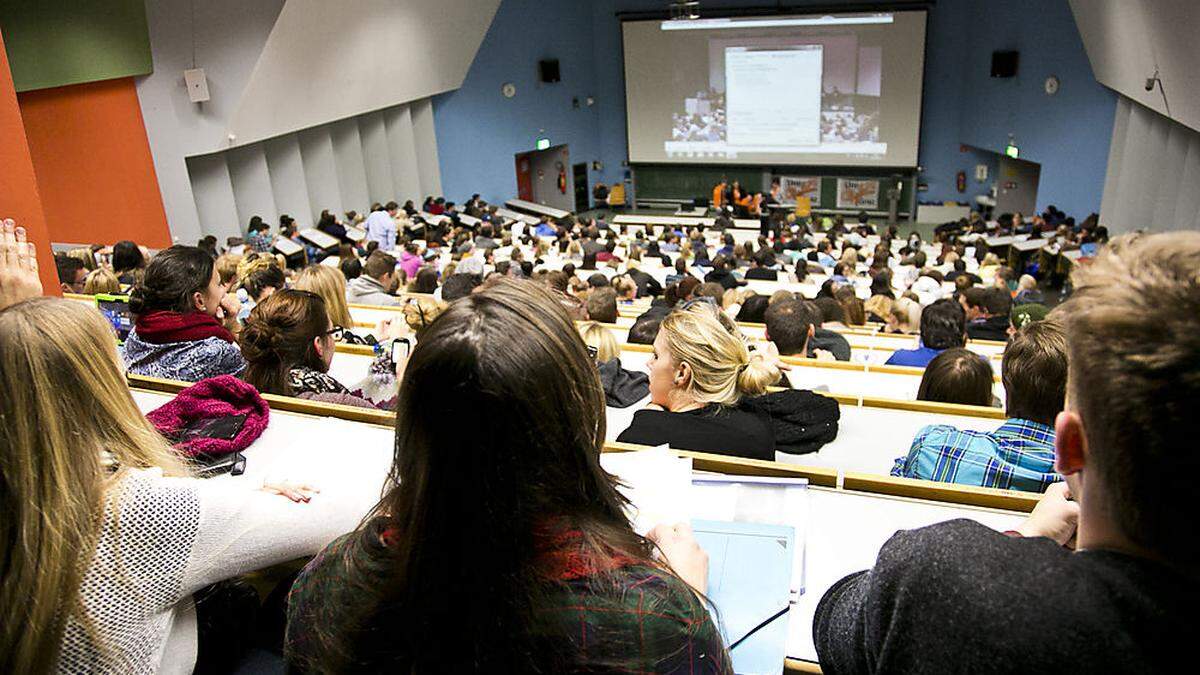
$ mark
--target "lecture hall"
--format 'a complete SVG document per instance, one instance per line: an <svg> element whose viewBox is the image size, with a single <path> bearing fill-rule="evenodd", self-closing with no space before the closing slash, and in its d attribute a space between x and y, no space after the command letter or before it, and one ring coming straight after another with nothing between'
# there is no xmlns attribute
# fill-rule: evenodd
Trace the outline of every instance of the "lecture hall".
<svg viewBox="0 0 1200 675"><path fill-rule="evenodd" d="M1199 512L1191 479L1199 474L1200 332L1200 3L1171 0L0 0L0 672L25 674L542 673L1181 673L1200 625L1200 546L1188 543Z"/></svg>

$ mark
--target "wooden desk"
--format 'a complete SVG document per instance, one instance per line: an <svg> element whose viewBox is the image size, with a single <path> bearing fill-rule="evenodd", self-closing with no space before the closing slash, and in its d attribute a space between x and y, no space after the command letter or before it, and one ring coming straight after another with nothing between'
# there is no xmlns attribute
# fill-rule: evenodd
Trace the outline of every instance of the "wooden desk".
<svg viewBox="0 0 1200 675"><path fill-rule="evenodd" d="M532 226L540 223L539 218L535 217L508 209L497 209L496 214L508 220L518 221Z"/></svg>
<svg viewBox="0 0 1200 675"><path fill-rule="evenodd" d="M556 220L564 218L572 214L570 212L545 205L520 199L510 199L505 202L506 206L515 211L522 211L532 213L538 215L544 215Z"/></svg>
<svg viewBox="0 0 1200 675"><path fill-rule="evenodd" d="M787 669L798 672L813 672L816 654L811 635L815 608L829 586L846 575L872 566L881 546L898 530L911 529L955 518L970 518L1000 531L1015 528L1036 500L1032 496L1002 491L961 488L908 480L859 480L854 484L862 489L839 488L827 470L680 451L678 455L692 458L695 470L735 475L772 475L810 478L805 537L804 591L790 613ZM229 479L258 483L268 477L310 481L322 490L321 497L341 500L343 508L366 514L382 491L394 455L392 429L378 422L352 422L342 419L340 407L304 402L304 411L280 409L288 404L277 397L269 397L273 413L266 432L244 452L247 458L246 476ZM1007 510L894 496L895 484L929 495L951 494L960 499L965 495L983 503L1008 505ZM168 401L171 395L148 390L133 390L138 407L146 412ZM605 451L626 452L640 450L639 446L609 444ZM180 387L161 381L134 378L135 382ZM801 514L789 514L787 518L805 517Z"/></svg>

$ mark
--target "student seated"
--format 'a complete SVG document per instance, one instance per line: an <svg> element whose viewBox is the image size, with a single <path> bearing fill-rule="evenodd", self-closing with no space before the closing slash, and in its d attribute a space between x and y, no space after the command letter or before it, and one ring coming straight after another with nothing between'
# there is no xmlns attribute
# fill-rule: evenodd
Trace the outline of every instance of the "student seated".
<svg viewBox="0 0 1200 675"><path fill-rule="evenodd" d="M323 300L317 294L300 290L284 290L274 294L255 307L246 321L239 338L241 349L247 363L243 378L262 393L296 397L358 407L377 407L362 395L362 386L356 382L353 390L328 374L342 328L333 324ZM371 373L393 371L389 354L380 353L371 369Z"/></svg>
<svg viewBox="0 0 1200 675"><path fill-rule="evenodd" d="M1003 341L1007 340L1012 302L1011 296L1007 291L996 288L976 288L972 287L962 292L959 297L967 318L967 334L970 339Z"/></svg>
<svg viewBox="0 0 1200 675"><path fill-rule="evenodd" d="M809 358L818 358L818 350L834 355L835 360L844 361L850 361L852 351L848 341L844 336L835 331L830 327L845 327L842 305L832 298L825 298L824 302L810 301L804 301L811 305L816 317L820 317L821 321L815 328L813 335L809 342Z"/></svg>
<svg viewBox="0 0 1200 675"><path fill-rule="evenodd" d="M952 348L943 351L929 362L922 377L917 394L917 400L980 406L991 406L993 402L993 371L987 359L964 348Z"/></svg>
<svg viewBox="0 0 1200 675"><path fill-rule="evenodd" d="M225 319L235 322L240 307L235 297L228 294L221 283L212 257L204 250L194 247L176 245L158 253L146 269L143 279L130 292L129 307L135 318L134 326L121 348L121 354L129 373L147 376L191 382L223 374L240 374L245 367L245 362Z"/></svg>
<svg viewBox="0 0 1200 675"><path fill-rule="evenodd" d="M781 379L779 370L763 351L750 352L731 320L714 305L707 302L696 302L689 307L672 312L661 323L649 364L651 405L635 413L631 425L618 436L619 441L654 446L668 444L674 448L770 460L774 459L774 435L770 420L764 416L738 406L743 397L760 395Z"/></svg>
<svg viewBox="0 0 1200 675"><path fill-rule="evenodd" d="M704 280L707 283L715 283L720 285L724 291L725 290L736 288L746 284L737 278L731 270L731 259L723 255L718 255L713 261L712 266L712 270L705 275Z"/></svg>
<svg viewBox="0 0 1200 675"><path fill-rule="evenodd" d="M605 435L604 396L596 370L573 324L549 291L534 283L505 279L450 306L414 350L405 370L397 413L396 450L389 486L371 518L319 554L299 576L289 597L286 656L294 672L733 672L719 633L697 593L706 590L707 559L685 525L655 528L646 539L633 532L625 514L626 501L598 461Z"/></svg>
<svg viewBox="0 0 1200 675"><path fill-rule="evenodd" d="M57 273L60 284L61 293L73 293L78 294L83 293L88 271L83 261L63 253L54 256Z"/></svg>
<svg viewBox="0 0 1200 675"><path fill-rule="evenodd" d="M341 273L331 268L320 265L310 265L297 275L292 287L298 290L307 291L315 294L323 300L333 326L342 328L338 342L346 344L375 345L379 339L374 335L360 336L350 330L354 324L346 302L347 285Z"/></svg>
<svg viewBox="0 0 1200 675"><path fill-rule="evenodd" d="M99 294L118 295L122 294L121 284L113 271L107 268L99 268L90 272L84 280L83 293L87 295L95 295Z"/></svg>
<svg viewBox="0 0 1200 675"><path fill-rule="evenodd" d="M1068 348L1067 409L1055 418L1055 466L1066 482L1052 485L1028 519L1013 532L1002 534L963 519L896 534L881 550L873 570L845 577L828 591L815 612L814 640L824 673L949 671L972 672L1174 672L1189 658L1195 635L1195 607L1200 597L1200 547L1189 533L1196 516L1195 478L1200 472L1200 456L1192 450L1198 426L1194 402L1200 399L1200 298L1195 275L1200 266L1200 233L1180 232L1118 238L1091 264L1074 270L1074 294L1060 309Z"/></svg>
<svg viewBox="0 0 1200 675"><path fill-rule="evenodd" d="M586 302L586 308L589 319L601 323L612 324L616 323L618 317L617 298L616 291L610 286L606 285L595 289L589 293Z"/></svg>
<svg viewBox="0 0 1200 675"><path fill-rule="evenodd" d="M961 430L949 425L933 425L923 428L914 439L907 455L896 460L892 475L998 488L1043 492L1049 484L1061 479L1054 471L1054 420L1063 407L1067 374L1066 340L1061 327L1050 320L1030 324L1016 333L1007 346L1002 364L1002 379L1006 390L1008 420L993 433Z"/></svg>
<svg viewBox="0 0 1200 675"><path fill-rule="evenodd" d="M237 319L244 322L255 305L286 286L285 276L278 262L273 256L251 253L238 265L238 296L242 306ZM337 271L330 270L334 275L341 276Z"/></svg>
<svg viewBox="0 0 1200 675"><path fill-rule="evenodd" d="M125 240L115 243L112 249L112 267L121 284L128 286L135 285L147 265L146 256L138 245L131 241Z"/></svg>
<svg viewBox="0 0 1200 675"><path fill-rule="evenodd" d="M771 303L764 314L765 330L765 338L773 343L781 356L794 356L807 357L809 353L809 344L815 333L815 326L820 323L821 315L814 305L805 301L793 297ZM826 350L814 350L814 357L823 360L834 360L833 355Z"/></svg>
<svg viewBox="0 0 1200 675"><path fill-rule="evenodd" d="M745 272L745 279L750 280L755 280L778 281L778 272L774 267L776 263L774 254L767 249L757 253L751 257L751 268Z"/></svg>
<svg viewBox="0 0 1200 675"><path fill-rule="evenodd" d="M5 484L0 496L5 551L0 583L0 671L14 673L79 672L192 672L198 663L238 661L237 645L224 644L208 626L227 626L247 617L222 603L193 603L193 594L216 582L314 553L362 516L339 508L336 502L287 485L265 486L262 481L198 479L144 417L131 396L119 364L111 328L94 308L72 301L37 297L0 310L0 458ZM0 288L10 282L0 260ZM269 492L286 493L301 504Z"/></svg>
<svg viewBox="0 0 1200 675"><path fill-rule="evenodd" d="M377 249L369 255L363 269L362 275L347 284L346 301L351 304L359 304L383 306L399 306L403 301L394 295L400 284L400 279L397 270L397 262L396 257Z"/></svg>
<svg viewBox="0 0 1200 675"><path fill-rule="evenodd" d="M966 343L966 317L962 307L958 302L950 299L941 299L922 309L920 321L920 339L918 348L897 350L886 360L886 365L910 366L923 368L940 353L947 349L964 347Z"/></svg>

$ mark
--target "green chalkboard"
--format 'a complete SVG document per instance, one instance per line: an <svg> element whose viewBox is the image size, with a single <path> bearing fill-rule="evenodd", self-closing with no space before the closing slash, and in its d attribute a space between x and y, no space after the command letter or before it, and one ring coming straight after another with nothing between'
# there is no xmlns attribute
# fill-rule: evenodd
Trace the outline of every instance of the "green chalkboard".
<svg viewBox="0 0 1200 675"><path fill-rule="evenodd" d="M633 168L636 199L654 199L688 201L698 198L710 199L713 187L724 177L731 181L736 180L751 190L765 190L771 175L818 176L822 178L820 209L836 209L837 178L880 179L880 211L886 210L884 195L894 182L892 176L896 173L910 173L872 168L820 167L714 166L639 164ZM902 213L909 211L912 203L914 181L906 174L902 187L900 209Z"/></svg>
<svg viewBox="0 0 1200 675"><path fill-rule="evenodd" d="M144 0L0 0L0 24L16 91L25 91L148 74L153 70Z"/></svg>

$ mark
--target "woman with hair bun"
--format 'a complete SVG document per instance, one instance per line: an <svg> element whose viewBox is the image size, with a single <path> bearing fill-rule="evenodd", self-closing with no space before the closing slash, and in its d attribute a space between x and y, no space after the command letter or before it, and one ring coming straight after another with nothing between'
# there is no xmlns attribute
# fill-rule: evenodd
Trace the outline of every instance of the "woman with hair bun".
<svg viewBox="0 0 1200 675"><path fill-rule="evenodd" d="M359 407L381 407L362 395L364 387L360 384L352 388L332 377L329 372L341 328L331 321L324 301L315 293L299 290L282 290L273 294L257 305L247 318L239 339L242 353L248 365L242 378L257 388L260 392ZM373 373L377 370L394 372L389 353L381 353L372 366Z"/></svg>
<svg viewBox="0 0 1200 675"><path fill-rule="evenodd" d="M751 351L731 320L711 303L696 303L673 312L664 319L654 344L654 354L649 362L651 405L635 414L631 426L619 435L618 441L655 446L665 444L682 449L770 460L775 458L775 437L769 417L739 404L744 397L761 395L782 378L774 356L762 350Z"/></svg>

